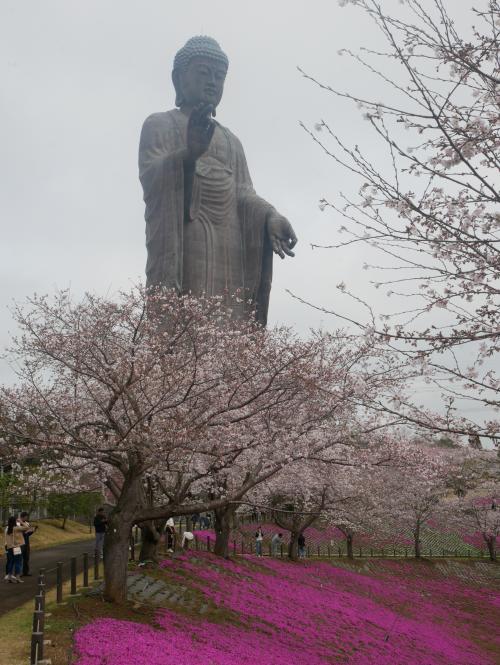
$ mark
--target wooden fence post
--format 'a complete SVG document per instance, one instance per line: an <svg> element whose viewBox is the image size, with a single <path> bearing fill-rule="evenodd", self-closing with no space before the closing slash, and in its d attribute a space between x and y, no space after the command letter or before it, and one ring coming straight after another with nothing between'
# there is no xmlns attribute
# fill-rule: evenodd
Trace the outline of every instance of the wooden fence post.
<svg viewBox="0 0 500 665"><path fill-rule="evenodd" d="M42 567L39 571L38 577L38 581L37 583L39 587L43 589L45 586L45 574L44 576L45 569L43 568Z"/></svg>
<svg viewBox="0 0 500 665"><path fill-rule="evenodd" d="M31 665L37 665L40 660L43 659L43 633L37 632L32 634L31 642L31 646L30 661Z"/></svg>
<svg viewBox="0 0 500 665"><path fill-rule="evenodd" d="M89 586L88 565L88 554L86 551L83 555L83 584L84 588L90 587Z"/></svg>
<svg viewBox="0 0 500 665"><path fill-rule="evenodd" d="M57 562L56 567L56 602L59 604L63 602L63 562Z"/></svg>
<svg viewBox="0 0 500 665"><path fill-rule="evenodd" d="M77 561L77 557L71 557L70 562L70 591L71 595L76 595L77 591L76 579Z"/></svg>
<svg viewBox="0 0 500 665"><path fill-rule="evenodd" d="M40 610L35 610L33 614L33 622L32 633L42 632L43 634L44 628L44 611Z"/></svg>

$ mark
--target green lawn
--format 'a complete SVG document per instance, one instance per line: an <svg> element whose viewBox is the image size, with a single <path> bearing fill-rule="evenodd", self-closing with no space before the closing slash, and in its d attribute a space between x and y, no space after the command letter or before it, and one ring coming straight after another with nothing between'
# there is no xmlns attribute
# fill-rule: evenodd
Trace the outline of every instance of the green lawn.
<svg viewBox="0 0 500 665"><path fill-rule="evenodd" d="M71 542L94 538L93 534L89 532L89 527L80 523L69 520L66 521L65 529L61 529L62 520L58 519L44 519L31 522L38 525L38 529L31 538L31 549L36 550Z"/></svg>

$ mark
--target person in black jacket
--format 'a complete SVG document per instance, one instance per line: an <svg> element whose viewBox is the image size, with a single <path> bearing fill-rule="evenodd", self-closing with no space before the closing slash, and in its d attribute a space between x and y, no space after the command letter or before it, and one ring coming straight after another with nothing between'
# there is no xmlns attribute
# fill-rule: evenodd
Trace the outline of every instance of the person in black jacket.
<svg viewBox="0 0 500 665"><path fill-rule="evenodd" d="M306 556L306 552L305 537L303 533L301 533L298 538L298 550L299 558L305 558Z"/></svg>
<svg viewBox="0 0 500 665"><path fill-rule="evenodd" d="M98 510L96 515L94 519L95 537L95 551L97 555L103 558L103 552L104 540L108 522L103 508L101 506Z"/></svg>
<svg viewBox="0 0 500 665"><path fill-rule="evenodd" d="M22 577L31 576L29 565L30 559L30 539L37 527L31 527L28 521L29 516L27 512L21 512L19 522L20 526L27 526L31 529L23 532L24 541L24 545L21 547L23 559L23 564Z"/></svg>

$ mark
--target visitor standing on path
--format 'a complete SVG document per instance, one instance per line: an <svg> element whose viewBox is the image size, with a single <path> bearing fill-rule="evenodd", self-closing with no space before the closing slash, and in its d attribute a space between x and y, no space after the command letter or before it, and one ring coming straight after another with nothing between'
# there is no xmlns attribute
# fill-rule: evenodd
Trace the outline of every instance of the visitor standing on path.
<svg viewBox="0 0 500 665"><path fill-rule="evenodd" d="M272 550L272 556L275 556L274 557L278 555L278 547L280 547L280 549L282 544L283 544L282 533L276 533L278 534L274 534L271 540Z"/></svg>
<svg viewBox="0 0 500 665"><path fill-rule="evenodd" d="M263 556L262 555L262 545L264 537L262 529L261 525L260 527L259 525L258 529L255 534L255 543L256 555L259 557Z"/></svg>
<svg viewBox="0 0 500 665"><path fill-rule="evenodd" d="M166 523L165 528L166 538L167 552L171 553L174 551L175 539L175 526L173 518L169 518Z"/></svg>
<svg viewBox="0 0 500 665"><path fill-rule="evenodd" d="M21 547L23 560L22 577L32 576L31 575L29 566L30 562L30 539L37 527L30 524L28 520L29 516L27 512L21 512L20 517L19 526L26 526L30 528L28 530L23 532L24 543Z"/></svg>
<svg viewBox="0 0 500 665"><path fill-rule="evenodd" d="M104 510L101 506L98 510L96 515L94 519L95 537L95 551L97 555L103 558L103 551L105 535L108 521L105 514Z"/></svg>
<svg viewBox="0 0 500 665"><path fill-rule="evenodd" d="M305 558L306 556L306 552L305 537L303 533L300 533L299 537L298 538L298 552L299 558Z"/></svg>
<svg viewBox="0 0 500 665"><path fill-rule="evenodd" d="M22 569L22 546L24 543L24 532L28 531L31 527L17 525L17 520L15 516L11 516L8 520L8 524L5 533L5 548L7 555L7 564L5 580L12 583L19 583L23 581L20 577Z"/></svg>

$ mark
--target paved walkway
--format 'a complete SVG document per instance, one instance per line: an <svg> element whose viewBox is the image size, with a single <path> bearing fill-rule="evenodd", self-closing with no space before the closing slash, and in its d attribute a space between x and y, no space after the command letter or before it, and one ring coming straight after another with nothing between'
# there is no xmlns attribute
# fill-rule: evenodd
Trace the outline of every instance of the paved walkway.
<svg viewBox="0 0 500 665"><path fill-rule="evenodd" d="M83 562L82 556L84 552L89 552L89 566L93 565L94 540L90 540L72 542L41 550L31 551L30 567L33 577L21 578L26 581L22 584L12 584L4 581L5 571L5 556L0 558L1 573L0 578L0 615L1 615L34 598L36 593L38 572L41 567L45 568L46 584L48 588L55 585L56 581L55 567L57 562L61 561L64 563L63 572L64 579L68 579L70 575L69 559L74 556L78 556L77 573L81 573ZM93 571L91 567L89 575L92 580Z"/></svg>

